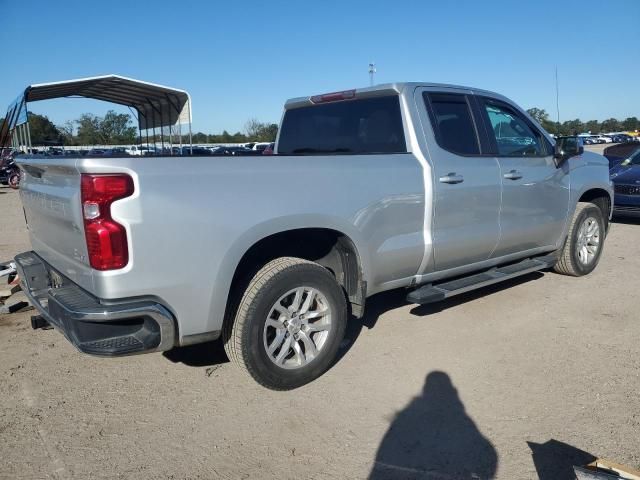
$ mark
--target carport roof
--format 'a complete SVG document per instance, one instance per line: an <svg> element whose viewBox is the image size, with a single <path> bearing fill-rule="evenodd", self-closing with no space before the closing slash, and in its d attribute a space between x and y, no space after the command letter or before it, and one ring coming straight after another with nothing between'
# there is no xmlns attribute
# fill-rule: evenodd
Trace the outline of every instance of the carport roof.
<svg viewBox="0 0 640 480"><path fill-rule="evenodd" d="M138 113L139 129L162 127L191 122L191 107L190 96L186 91L112 74L108 75L48 83L30 85L25 89L23 98L25 102L29 102L66 97L81 97L105 101L135 108Z"/></svg>

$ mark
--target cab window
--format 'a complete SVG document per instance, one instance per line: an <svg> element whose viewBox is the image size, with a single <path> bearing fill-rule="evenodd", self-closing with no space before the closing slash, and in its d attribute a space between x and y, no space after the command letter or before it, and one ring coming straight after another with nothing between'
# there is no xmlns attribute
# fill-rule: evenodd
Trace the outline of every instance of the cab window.
<svg viewBox="0 0 640 480"><path fill-rule="evenodd" d="M498 155L511 157L522 156L544 156L546 153L542 135L524 118L513 109L501 102L495 101L491 99L485 98L483 102L483 107L486 113L486 119L488 119L488 132L491 140L495 140Z"/></svg>
<svg viewBox="0 0 640 480"><path fill-rule="evenodd" d="M468 156L480 155L480 148L477 134L467 96L460 94L434 93L424 92L423 96L432 124L437 143L445 150L461 155Z"/></svg>

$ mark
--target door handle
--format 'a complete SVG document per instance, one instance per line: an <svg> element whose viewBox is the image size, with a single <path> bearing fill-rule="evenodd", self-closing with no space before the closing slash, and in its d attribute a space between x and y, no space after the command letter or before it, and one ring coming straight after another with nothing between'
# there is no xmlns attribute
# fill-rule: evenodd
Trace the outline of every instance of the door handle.
<svg viewBox="0 0 640 480"><path fill-rule="evenodd" d="M464 179L462 175L458 175L454 172L450 172L445 176L439 178L440 183L455 184L462 183Z"/></svg>
<svg viewBox="0 0 640 480"><path fill-rule="evenodd" d="M516 170L511 170L511 171L503 175L503 176L505 179L516 180L520 179L523 177L522 173Z"/></svg>

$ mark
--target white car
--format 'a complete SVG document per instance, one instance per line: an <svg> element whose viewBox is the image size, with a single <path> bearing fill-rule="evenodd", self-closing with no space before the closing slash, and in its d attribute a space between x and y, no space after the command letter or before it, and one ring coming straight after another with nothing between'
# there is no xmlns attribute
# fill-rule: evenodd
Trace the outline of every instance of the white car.
<svg viewBox="0 0 640 480"><path fill-rule="evenodd" d="M604 135L600 135L596 137L596 138L599 143L612 143L612 139L609 137Z"/></svg>
<svg viewBox="0 0 640 480"><path fill-rule="evenodd" d="M155 153L155 148L143 145L139 146L137 145L133 145L125 150L128 155L135 156L144 156L151 155Z"/></svg>
<svg viewBox="0 0 640 480"><path fill-rule="evenodd" d="M270 146L271 146L271 142L258 142L253 145L251 149L253 150L262 151L263 151Z"/></svg>

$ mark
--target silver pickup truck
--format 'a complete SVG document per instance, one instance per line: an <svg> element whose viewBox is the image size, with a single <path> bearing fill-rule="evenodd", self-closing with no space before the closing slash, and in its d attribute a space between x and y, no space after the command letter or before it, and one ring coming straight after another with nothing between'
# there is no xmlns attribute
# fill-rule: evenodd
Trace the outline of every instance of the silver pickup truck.
<svg viewBox="0 0 640 480"><path fill-rule="evenodd" d="M159 351L222 338L228 357L261 384L272 389L294 389L322 375L335 359L349 316L362 317L367 297L389 289L406 288L409 302L424 304L544 268L579 277L593 271L601 255L611 212L612 194L606 158L583 150L576 138L553 139L517 105L501 95L473 88L423 83L399 83L288 100L273 156L80 158L21 156L21 194L33 249L15 258L25 291L40 313L35 326L50 324L58 328L78 349L89 354L111 356Z"/></svg>

